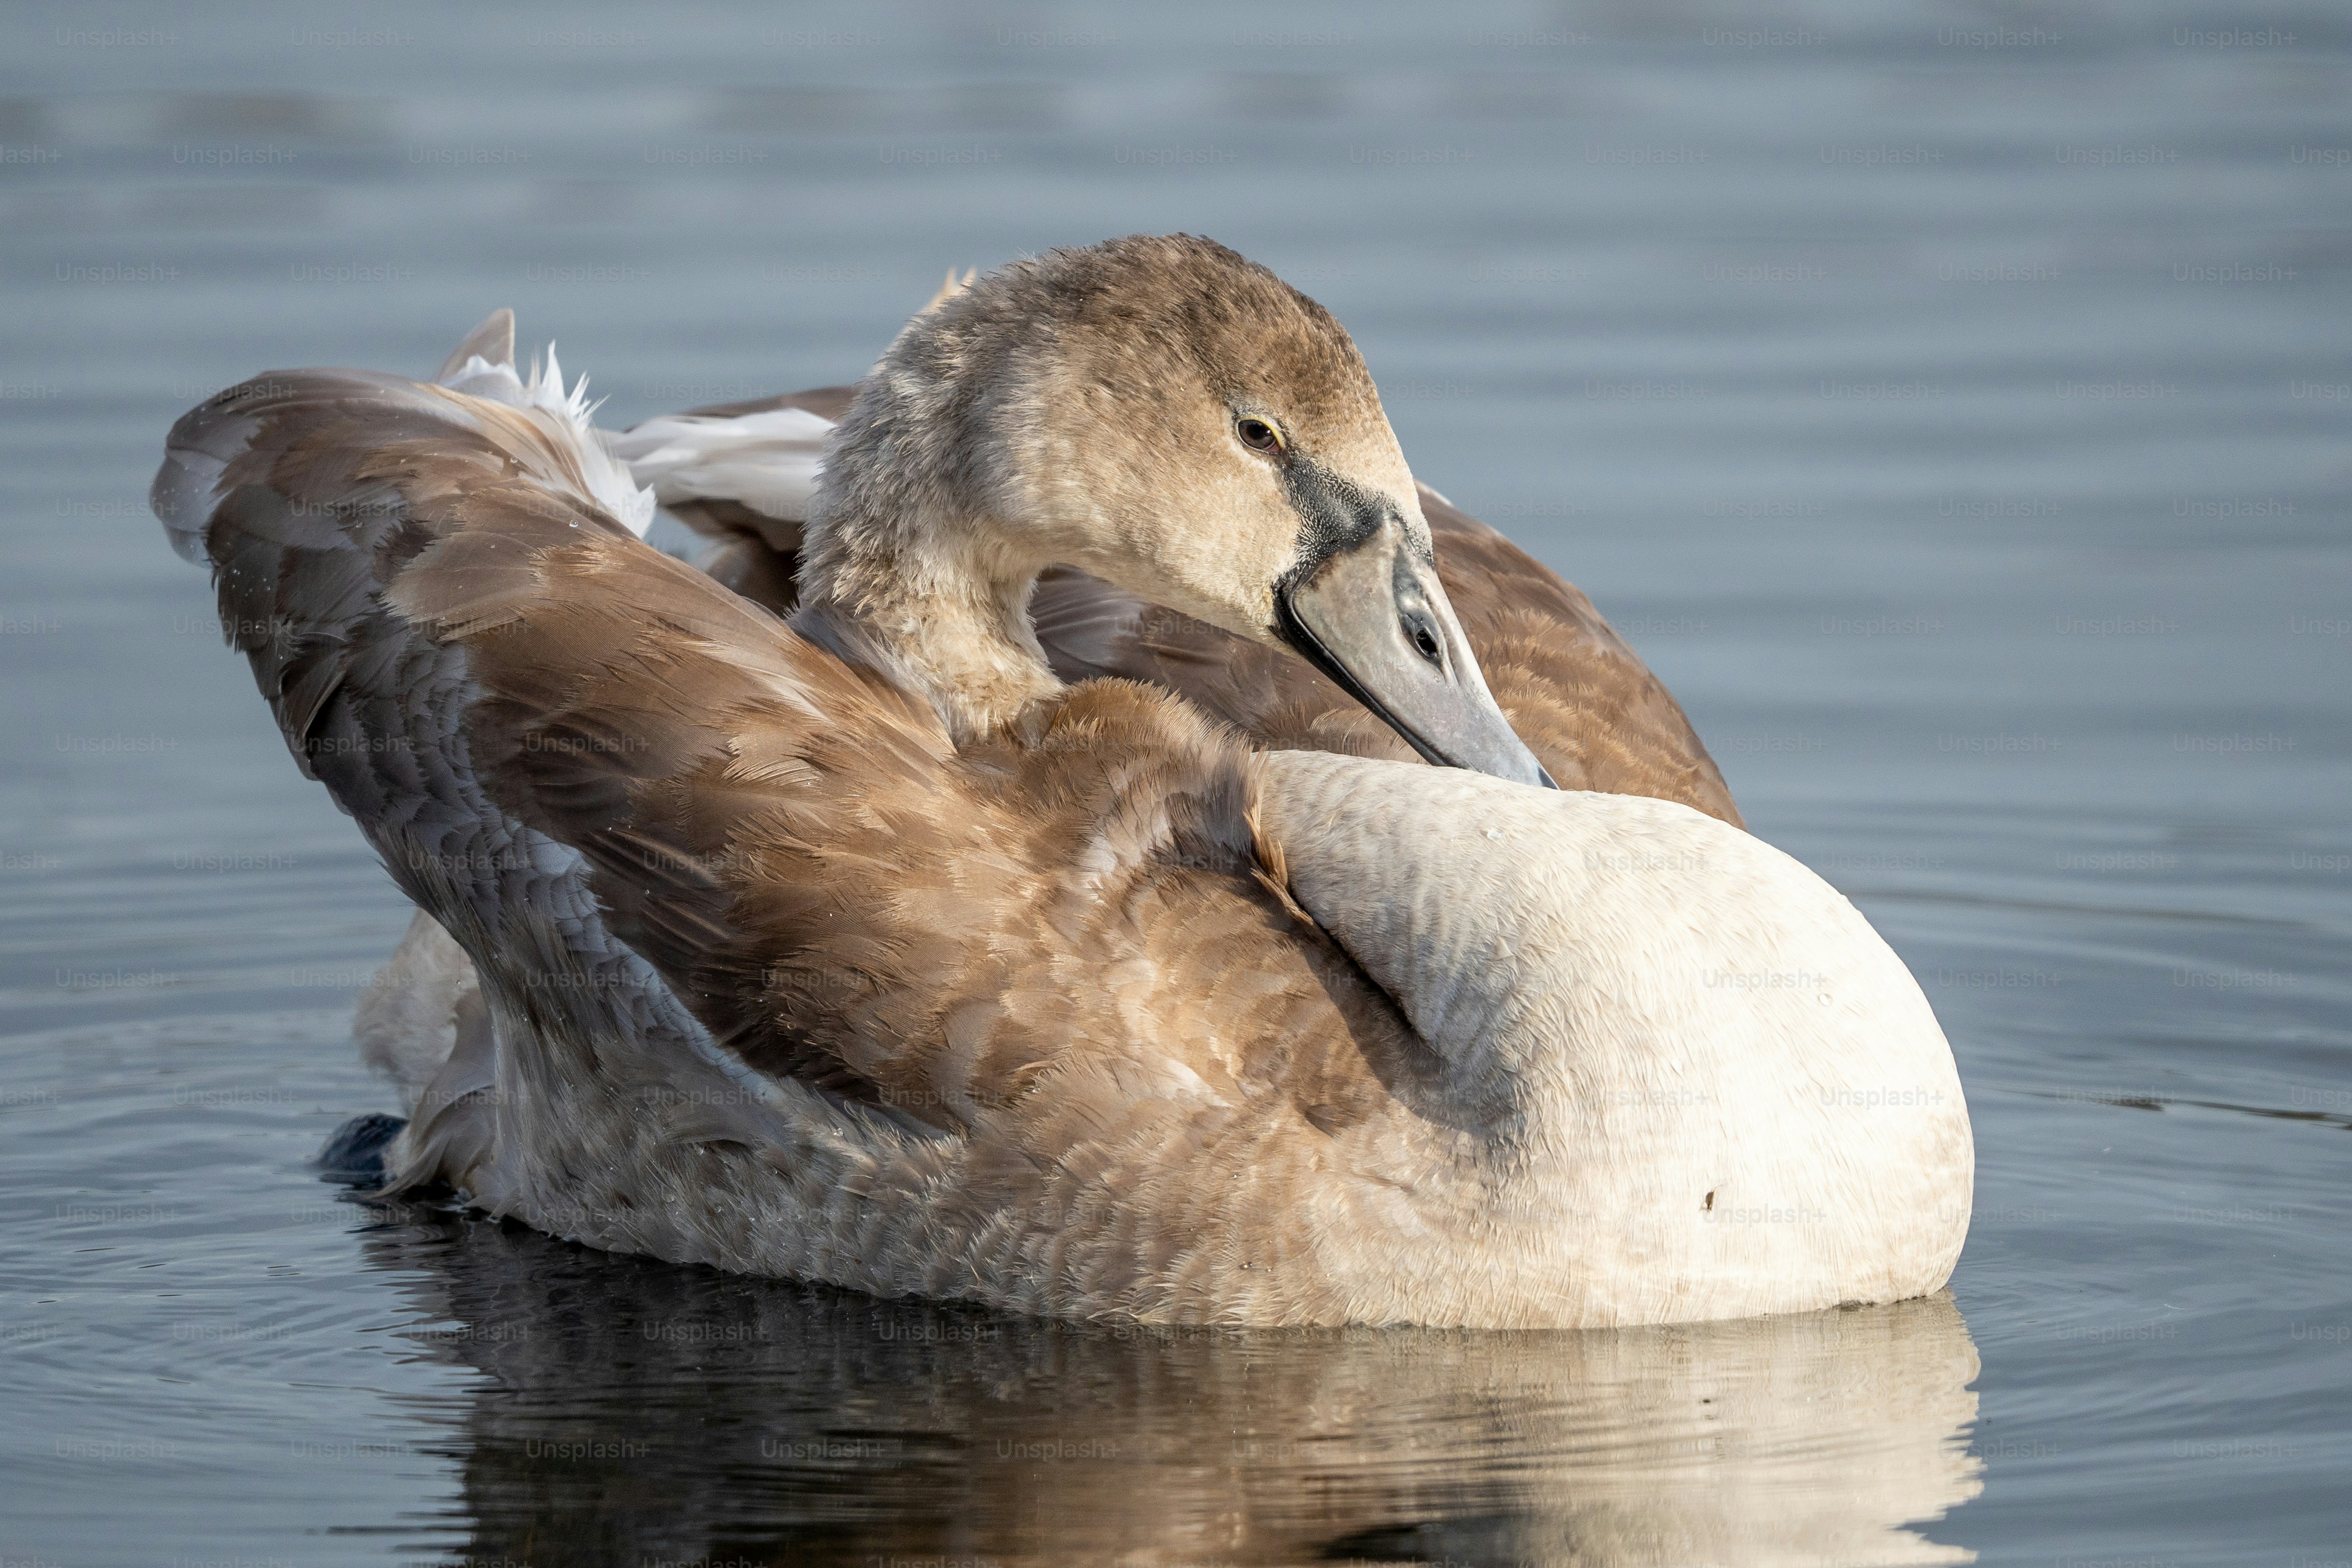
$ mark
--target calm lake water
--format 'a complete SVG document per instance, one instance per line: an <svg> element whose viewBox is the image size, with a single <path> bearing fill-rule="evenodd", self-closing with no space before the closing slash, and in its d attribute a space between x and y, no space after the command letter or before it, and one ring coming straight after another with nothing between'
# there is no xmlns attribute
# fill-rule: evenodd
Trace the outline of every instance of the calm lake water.
<svg viewBox="0 0 2352 1568"><path fill-rule="evenodd" d="M0 26L0 1563L23 1564L1289 1563L2338 1563L2352 1561L2352 579L2346 487L2352 475L2352 18L2337 5L1711 6L1608 6L560 8L19 6ZM947 268L1139 229L1205 231L1281 269L1353 329L1419 474L1580 583L1681 697L1759 832L1847 890L1913 966L1951 1036L1976 1121L1980 1174L1970 1243L1947 1298L1824 1316L1605 1335L1163 1335L1045 1325L612 1258L468 1217L351 1203L306 1163L342 1118L392 1103L345 1042L350 1000L400 933L406 910L320 789L303 783L143 500L169 421L212 389L267 367L338 363L422 373L495 305L609 396L604 421L856 376Z"/></svg>

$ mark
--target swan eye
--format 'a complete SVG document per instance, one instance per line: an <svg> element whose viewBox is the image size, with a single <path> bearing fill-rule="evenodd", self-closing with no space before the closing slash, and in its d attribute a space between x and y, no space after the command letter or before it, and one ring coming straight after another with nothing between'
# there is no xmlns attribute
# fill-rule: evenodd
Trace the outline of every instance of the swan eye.
<svg viewBox="0 0 2352 1568"><path fill-rule="evenodd" d="M1281 451L1284 444L1280 431L1266 420L1244 416L1236 421L1235 431L1238 437L1244 445L1257 451L1270 453Z"/></svg>

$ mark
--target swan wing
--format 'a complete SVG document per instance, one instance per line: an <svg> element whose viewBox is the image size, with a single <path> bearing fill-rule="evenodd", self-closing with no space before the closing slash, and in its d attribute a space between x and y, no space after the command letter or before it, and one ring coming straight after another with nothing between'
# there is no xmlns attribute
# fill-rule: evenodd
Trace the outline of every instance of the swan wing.
<svg viewBox="0 0 2352 1568"><path fill-rule="evenodd" d="M802 534L827 436L846 410L856 388L846 385L816 388L751 400L707 405L650 419L622 432L598 431L599 438L659 499L664 522L649 536L656 545L773 611L787 614L797 603L796 577Z"/></svg>
<svg viewBox="0 0 2352 1568"><path fill-rule="evenodd" d="M1738 827L1744 824L1719 771L1675 698L1594 606L1588 596L1507 538L1423 484L1418 494L1435 542L1441 578L1499 705L1563 790L1644 796L1682 803Z"/></svg>
<svg viewBox="0 0 2352 1568"><path fill-rule="evenodd" d="M920 1114L922 1066L890 1051L889 1020L857 1017L861 979L954 956L911 919L877 931L876 887L901 887L908 861L985 858L984 827L936 782L952 747L931 710L799 637L769 613L638 541L578 411L515 405L372 372L309 369L258 376L191 411L173 429L152 503L182 552L210 564L233 644L247 656L297 763L355 818L402 889L458 939L491 992L558 1037L641 1039L650 1058L712 1051L765 1075L877 1102L897 1084Z"/></svg>

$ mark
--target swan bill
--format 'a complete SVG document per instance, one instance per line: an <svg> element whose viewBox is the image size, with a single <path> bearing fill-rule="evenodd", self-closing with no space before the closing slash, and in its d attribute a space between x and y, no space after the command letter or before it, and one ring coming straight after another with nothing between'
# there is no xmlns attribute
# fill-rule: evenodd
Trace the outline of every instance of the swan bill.
<svg viewBox="0 0 2352 1568"><path fill-rule="evenodd" d="M1391 514L1359 542L1309 561L1276 592L1278 636L1392 729L1431 764L1463 769L1544 788L1559 787L1496 705L1442 584L1433 558L1413 549L1400 519Z"/></svg>

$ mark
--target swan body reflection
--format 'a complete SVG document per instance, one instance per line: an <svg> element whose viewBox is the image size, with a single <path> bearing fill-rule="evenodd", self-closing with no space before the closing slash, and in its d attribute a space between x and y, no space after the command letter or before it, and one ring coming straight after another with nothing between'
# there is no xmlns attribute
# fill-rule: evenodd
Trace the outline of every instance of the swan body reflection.
<svg viewBox="0 0 2352 1568"><path fill-rule="evenodd" d="M473 1393L443 1414L463 1468L463 1550L480 1559L647 1561L1084 1563L1155 1567L1325 1562L1659 1565L1962 1563L1971 1553L1931 1540L1928 1522L1979 1493L1980 1467L1963 1441L1976 1415L1977 1352L1949 1295L1878 1307L1694 1325L1573 1332L1348 1329L1285 1331L1039 1321L607 1256L508 1226L414 1210L368 1237L373 1262L406 1274L418 1317L404 1332L427 1354L484 1373Z"/></svg>

